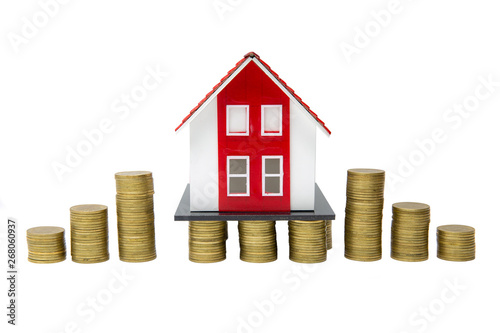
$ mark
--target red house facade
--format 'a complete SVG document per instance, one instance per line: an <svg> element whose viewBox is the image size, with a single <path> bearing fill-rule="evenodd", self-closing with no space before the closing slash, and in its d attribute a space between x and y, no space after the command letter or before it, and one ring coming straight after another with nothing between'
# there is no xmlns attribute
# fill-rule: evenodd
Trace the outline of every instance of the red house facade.
<svg viewBox="0 0 500 333"><path fill-rule="evenodd" d="M289 99L256 64L251 62L217 95L219 186L219 211L290 211L290 157Z"/></svg>

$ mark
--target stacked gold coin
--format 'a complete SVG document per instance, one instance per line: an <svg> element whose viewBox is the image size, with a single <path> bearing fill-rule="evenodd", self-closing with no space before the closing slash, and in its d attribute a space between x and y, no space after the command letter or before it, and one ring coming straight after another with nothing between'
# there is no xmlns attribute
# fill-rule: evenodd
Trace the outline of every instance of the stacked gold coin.
<svg viewBox="0 0 500 333"><path fill-rule="evenodd" d="M154 203L153 198L154 190L152 173L148 171L130 171L128 172L119 172L115 174L116 185L117 193L116 197L118 228L119 254L121 260L127 262L144 262L156 259L155 238L154 213Z"/></svg>
<svg viewBox="0 0 500 333"><path fill-rule="evenodd" d="M35 263L56 263L66 260L65 233L64 228L48 226L42 226L40 227L34 227L27 230L28 256L28 261Z"/></svg>
<svg viewBox="0 0 500 333"><path fill-rule="evenodd" d="M327 250L325 232L326 228L326 224L325 220L307 221L292 220L288 222L289 230L290 260L300 263L317 263L324 262L327 257Z"/></svg>
<svg viewBox="0 0 500 333"><path fill-rule="evenodd" d="M326 242L327 250L333 249L332 248L332 220L326 220Z"/></svg>
<svg viewBox="0 0 500 333"><path fill-rule="evenodd" d="M70 208L71 233L71 253L73 261L79 263L99 263L109 260L108 241L108 209L106 205L87 204L74 206Z"/></svg>
<svg viewBox="0 0 500 333"><path fill-rule="evenodd" d="M193 262L202 263L212 263L222 261L226 259L227 221L189 221L189 260Z"/></svg>
<svg viewBox="0 0 500 333"><path fill-rule="evenodd" d="M238 224L240 251L240 259L247 262L258 263L263 263L275 261L277 258L277 247L275 221L239 221Z"/></svg>
<svg viewBox="0 0 500 333"><path fill-rule="evenodd" d="M437 239L438 245L437 256L441 259L451 261L469 261L475 259L475 230L473 227L462 225L444 225L437 228Z"/></svg>
<svg viewBox="0 0 500 333"><path fill-rule="evenodd" d="M345 215L345 257L352 260L365 261L373 261L381 259L382 255L382 243L381 239L382 231L382 214L384 199L384 193L385 173L383 170L371 169L348 169L346 197L347 196Z"/></svg>
<svg viewBox="0 0 500 333"><path fill-rule="evenodd" d="M410 202L402 202L393 204L392 208L393 212L393 218L391 232L391 258L402 261L424 261L428 259L428 234L430 219L430 207L426 204Z"/></svg>

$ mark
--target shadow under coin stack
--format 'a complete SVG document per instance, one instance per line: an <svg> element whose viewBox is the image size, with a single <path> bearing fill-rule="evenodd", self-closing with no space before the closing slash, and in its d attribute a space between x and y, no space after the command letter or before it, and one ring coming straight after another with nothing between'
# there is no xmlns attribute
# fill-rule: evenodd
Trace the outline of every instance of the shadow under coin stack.
<svg viewBox="0 0 500 333"><path fill-rule="evenodd" d="M65 231L62 227L42 226L40 227L34 227L27 230L28 256L28 261L35 263L43 263L43 264L60 262L66 260Z"/></svg>
<svg viewBox="0 0 500 333"><path fill-rule="evenodd" d="M290 253L289 257L292 261L300 263L318 263L326 261L327 256L326 233L326 220L306 221L292 220L288 222L289 228L289 237Z"/></svg>
<svg viewBox="0 0 500 333"><path fill-rule="evenodd" d="M99 263L109 260L108 239L108 207L104 205L87 204L74 206L70 208L71 238L71 252L72 260L77 263Z"/></svg>
<svg viewBox="0 0 500 333"><path fill-rule="evenodd" d="M115 174L116 185L117 193L116 197L118 228L119 254L120 260L127 262L144 262L156 259L154 216L154 206L153 197L154 191L152 173L148 171L130 171L128 172L119 172Z"/></svg>
<svg viewBox="0 0 500 333"><path fill-rule="evenodd" d="M227 231L227 221L189 221L189 260L198 263L213 263L225 260L226 258L226 241L228 236Z"/></svg>
<svg viewBox="0 0 500 333"><path fill-rule="evenodd" d="M437 242L438 244L437 257L444 260L451 261L469 261L475 259L475 230L473 227L462 225L444 225L437 228Z"/></svg>
<svg viewBox="0 0 500 333"><path fill-rule="evenodd" d="M345 257L352 260L363 261L375 261L381 259L382 255L382 243L381 239L382 231L382 214L384 199L385 172L383 170L371 169L348 169L346 197L347 196L345 215Z"/></svg>
<svg viewBox="0 0 500 333"><path fill-rule="evenodd" d="M265 263L275 261L277 258L277 247L275 221L239 221L238 224L240 251L240 259L243 261L255 263Z"/></svg>
<svg viewBox="0 0 500 333"><path fill-rule="evenodd" d="M430 220L430 207L426 204L410 202L394 203L392 207L393 214L393 218L391 230L391 257L396 260L412 262L423 261L428 260L428 235Z"/></svg>

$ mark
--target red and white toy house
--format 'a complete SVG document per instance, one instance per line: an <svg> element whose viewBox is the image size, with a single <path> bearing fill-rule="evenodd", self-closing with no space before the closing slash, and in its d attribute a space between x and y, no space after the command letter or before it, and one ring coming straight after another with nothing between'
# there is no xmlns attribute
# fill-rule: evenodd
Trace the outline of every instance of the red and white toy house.
<svg viewBox="0 0 500 333"><path fill-rule="evenodd" d="M295 219L334 219L334 214L315 182L316 128L328 135L332 134L324 123L256 53L247 53L184 119L176 131L190 124L190 180L175 216L175 220L228 220L228 214L238 214L246 218L252 216L256 219L272 216L276 214ZM292 212L308 212L303 215Z"/></svg>

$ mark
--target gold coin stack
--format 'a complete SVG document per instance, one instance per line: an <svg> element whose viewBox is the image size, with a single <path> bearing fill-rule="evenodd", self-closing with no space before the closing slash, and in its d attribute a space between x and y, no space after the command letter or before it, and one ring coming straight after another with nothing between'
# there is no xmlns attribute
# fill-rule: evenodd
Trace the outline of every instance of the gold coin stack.
<svg viewBox="0 0 500 333"><path fill-rule="evenodd" d="M393 214L393 218L391 230L391 257L396 260L413 262L420 261L424 261L428 259L428 235L430 219L430 207L426 204L410 202L402 202L393 204L392 208Z"/></svg>
<svg viewBox="0 0 500 333"><path fill-rule="evenodd" d="M65 228L48 226L43 226L39 227L34 227L27 230L28 257L28 261L35 263L55 263L63 261L66 259L65 234Z"/></svg>
<svg viewBox="0 0 500 333"><path fill-rule="evenodd" d="M189 260L198 263L212 263L222 261L226 259L226 242L228 234L227 233L227 221L189 221Z"/></svg>
<svg viewBox="0 0 500 333"><path fill-rule="evenodd" d="M117 193L116 197L118 228L119 254L120 260L127 262L144 262L156 259L155 238L154 213L154 203L153 198L154 190L152 173L148 171L130 171L128 172L119 172L115 174L116 185Z"/></svg>
<svg viewBox="0 0 500 333"><path fill-rule="evenodd" d="M437 240L438 244L437 257L444 260L453 261L469 261L475 259L475 230L473 227L462 225L444 225L437 228Z"/></svg>
<svg viewBox="0 0 500 333"><path fill-rule="evenodd" d="M348 169L346 197L347 196L345 215L345 257L352 260L363 261L375 261L381 259L382 255L382 243L381 239L382 231L382 214L384 199L384 193L385 173L383 170L371 169Z"/></svg>
<svg viewBox="0 0 500 333"><path fill-rule="evenodd" d="M307 221L292 220L288 222L289 230L290 260L300 263L317 263L324 262L327 257L327 250L325 232L326 228L326 224L325 220Z"/></svg>
<svg viewBox="0 0 500 333"><path fill-rule="evenodd" d="M73 262L82 263L99 263L109 260L108 239L108 207L104 205L87 204L74 206L70 208L71 235L71 254Z"/></svg>
<svg viewBox="0 0 500 333"><path fill-rule="evenodd" d="M326 220L326 242L327 250L333 249L332 248L332 220Z"/></svg>
<svg viewBox="0 0 500 333"><path fill-rule="evenodd" d="M275 221L239 221L238 224L240 251L240 259L243 261L255 263L265 263L275 261L277 258L277 247Z"/></svg>

